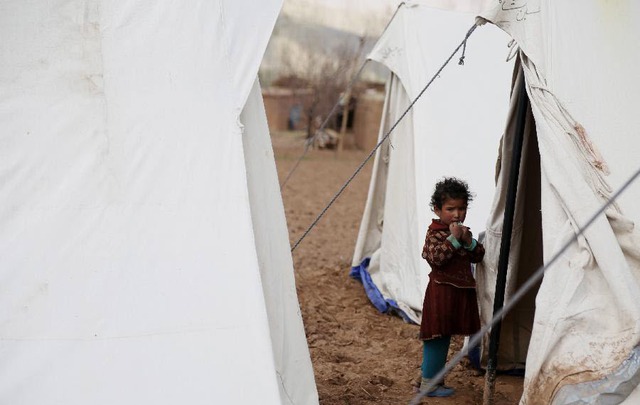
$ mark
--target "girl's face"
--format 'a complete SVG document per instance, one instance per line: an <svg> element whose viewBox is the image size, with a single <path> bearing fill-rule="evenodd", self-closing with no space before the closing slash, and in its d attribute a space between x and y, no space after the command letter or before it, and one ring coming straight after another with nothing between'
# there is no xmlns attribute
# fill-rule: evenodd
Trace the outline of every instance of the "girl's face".
<svg viewBox="0 0 640 405"><path fill-rule="evenodd" d="M456 222L464 222L466 217L467 207L467 201L464 199L459 199L445 198L441 208L434 207L434 213L439 217L441 222L446 225Z"/></svg>

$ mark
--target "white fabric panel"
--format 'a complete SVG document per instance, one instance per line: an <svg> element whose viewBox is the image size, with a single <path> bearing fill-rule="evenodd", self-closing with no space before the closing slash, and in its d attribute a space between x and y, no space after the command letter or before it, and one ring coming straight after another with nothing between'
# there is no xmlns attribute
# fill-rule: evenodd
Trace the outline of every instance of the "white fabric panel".
<svg viewBox="0 0 640 405"><path fill-rule="evenodd" d="M509 32L518 42L524 52L523 63L538 135L542 176L542 217L545 260L549 259L603 203L605 198L636 169L640 142L636 134L639 122L632 100L623 94L635 94L640 88L639 76L633 72L640 58L640 51L636 45L640 28L631 22L640 9L628 2L613 4L596 1L539 1L518 2L518 8L500 9L488 18ZM550 403L561 386L566 393L573 384L602 379L623 365L640 339L640 262L640 237L632 221L640 219L637 203L640 187L636 185L622 196L618 204L622 211L614 207L594 223L546 274L536 300L536 316L528 355L524 394L521 403ZM609 169L613 175L605 177Z"/></svg>
<svg viewBox="0 0 640 405"><path fill-rule="evenodd" d="M257 78L241 116L243 127L243 142L245 154L250 202L255 240L263 289L266 302L275 364L279 383L282 404L295 405L318 404L318 399L311 362L298 301L285 216L262 96Z"/></svg>
<svg viewBox="0 0 640 405"><path fill-rule="evenodd" d="M254 81L261 60L282 5L283 0L262 0L258 3L248 1L226 0L219 0L221 4L220 15L220 21L224 31L223 37L217 38L226 45L226 52L229 58L229 67L230 76L234 86L238 91L235 95L235 106L238 114L243 107Z"/></svg>
<svg viewBox="0 0 640 405"><path fill-rule="evenodd" d="M638 101L635 95L640 94L640 82L637 68L640 61L640 28L636 19L640 14L640 2L617 2L607 3L592 1L565 0L555 4L547 24L555 34L549 44L546 59L540 62L546 65L548 86L552 88L555 95L569 109L572 116L586 129L588 137L600 153L610 172L607 181L613 190L617 190L640 166L640 160L633 158L640 155L640 138L637 133L640 126L640 116L637 112ZM619 203L623 213L635 222L640 221L640 184L636 184L626 191ZM575 7L580 7L580 19L574 19ZM564 21L571 21L573 29L569 30L564 27Z"/></svg>
<svg viewBox="0 0 640 405"><path fill-rule="evenodd" d="M468 223L477 235L484 227L484 219L488 213L493 193L493 176L498 143L504 127L504 117L508 109L512 63L506 63L508 36L490 26L481 26L468 40L464 66L457 65L460 53L455 57L414 106L413 123L415 141L416 187L417 202L423 212L421 228L426 231L427 219L431 217L427 203L436 181L444 176L457 176L467 180L478 197L471 203ZM460 43L474 22L472 15L415 6L401 7L370 55L370 58L384 64L399 77L411 101L415 98Z"/></svg>
<svg viewBox="0 0 640 405"><path fill-rule="evenodd" d="M516 2L513 6L504 5L486 16L512 36L532 62L542 81L541 85L553 90L550 102L559 101L574 120L585 128L589 139L596 148L597 155L612 174L606 179L614 191L637 169L637 163L628 155L640 152L640 139L635 134L640 118L635 112L635 95L640 89L636 67L640 52L635 45L640 41L640 30L633 17L640 15L640 2L619 2L605 3L595 0L584 1L578 0L549 1L537 0ZM634 203L640 196L640 186L634 186L625 193L620 204L626 215L636 220L640 219L640 207ZM572 30L567 29L567 21L571 23Z"/></svg>
<svg viewBox="0 0 640 405"><path fill-rule="evenodd" d="M357 266L366 256L371 258L368 270L372 279L385 299L393 299L412 321L419 323L424 290L427 280L426 274L420 262L414 259L416 252L420 253L422 246L421 225L417 218L421 215L415 194L414 147L414 140L412 136L405 136L412 133L412 111L399 123L389 141L383 143L376 153L371 183L354 255L353 265ZM391 126L395 124L410 102L397 76L393 75L387 85L387 91L379 140L388 132Z"/></svg>
<svg viewBox="0 0 640 405"><path fill-rule="evenodd" d="M237 117L254 81L267 38L273 26L280 2L269 2L250 8L248 2L140 2L60 1L38 2L7 1L0 3L0 117L1 132L0 187L0 335L0 402L15 404L137 404L286 403L280 396L251 216L241 132ZM247 16L243 19L233 10L242 6ZM242 44L240 54L228 47ZM307 377L301 389L309 389Z"/></svg>
<svg viewBox="0 0 640 405"><path fill-rule="evenodd" d="M640 89L639 80L618 80L622 77L635 79L638 56L635 45L640 39L640 29L634 22L633 16L640 15L640 3L632 2L603 3L598 1L567 0L555 2L538 0L518 3L518 7L503 5L501 9L494 10L495 14L488 13L487 17L514 37L535 68L542 81L539 85L553 90L550 102L560 102L574 120L586 129L588 138L596 148L596 156L612 172L607 181L615 191L638 168L633 159L628 159L629 154L640 151L640 141L634 132L640 120L635 111L634 96ZM636 186L627 191L620 202L625 214L635 219L640 219L640 206L626 201L636 201L640 196L640 187ZM572 30L566 28L567 20L571 22ZM578 9L580 18L574 18Z"/></svg>
<svg viewBox="0 0 640 405"><path fill-rule="evenodd" d="M420 256L424 236L420 233L423 228L424 208L420 206L416 193L421 189L417 186L420 176L415 169L417 163L415 155L416 141L411 135L413 131L412 124L415 116L413 111L410 111L389 138L388 155L388 174L385 195L383 228L379 260L381 272L372 274L372 279L377 286L382 286L383 296L393 298L414 322L419 323L425 286L427 279L423 264L418 261L417 266L415 258ZM384 123L387 131L400 117L410 102L405 90L397 79L393 81L389 95L390 116L393 121Z"/></svg>
<svg viewBox="0 0 640 405"><path fill-rule="evenodd" d="M456 176L466 180L477 197L471 204L467 222L476 236L484 229L484 222L489 212L494 186L495 157L508 108L512 63L506 63L508 37L493 26L479 27L468 42L464 66L458 66L459 53L413 107L412 113L406 116L402 128L398 127L392 134L389 173L386 184L374 193L385 193L384 226L379 260L381 268L374 280L385 296L413 309L414 317L418 317L421 310L428 266L421 257L422 244L431 216L429 201L435 183L445 176ZM399 8L394 18L368 57L386 65L399 79L404 91L388 95L388 112L385 119L401 115L460 43L474 22L474 15L444 11L412 3ZM376 244L360 240L368 234L361 228L358 244L369 246ZM367 254L357 249L354 258L354 266ZM420 286L405 287L419 280L425 280ZM370 192L369 200L379 198ZM405 156L395 162L394 156ZM389 129L394 122L384 123ZM372 178L372 187L379 180Z"/></svg>
<svg viewBox="0 0 640 405"><path fill-rule="evenodd" d="M376 272L379 267L379 252L383 227L387 181L388 177L389 142L384 142L378 149L375 155L367 198L355 246L352 266L359 266L362 260L367 257L371 257L369 268L369 273ZM378 137L378 143L397 119L396 113L396 108L391 108L390 103L396 102L397 96L391 97L390 93L407 94L397 89L400 83L396 75L391 74L386 86L386 91ZM400 126L407 125L401 122Z"/></svg>

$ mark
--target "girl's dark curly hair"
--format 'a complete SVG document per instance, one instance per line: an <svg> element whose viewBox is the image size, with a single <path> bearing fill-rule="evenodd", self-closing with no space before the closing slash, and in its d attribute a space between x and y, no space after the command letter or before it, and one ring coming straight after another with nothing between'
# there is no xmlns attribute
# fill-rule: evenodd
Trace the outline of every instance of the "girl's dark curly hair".
<svg viewBox="0 0 640 405"><path fill-rule="evenodd" d="M436 208L441 209L443 204L446 199L461 199L466 200L469 204L473 199L473 195L469 190L468 184L464 181L453 177L445 177L444 179L438 182L435 186L434 191L431 197L430 203L431 209Z"/></svg>

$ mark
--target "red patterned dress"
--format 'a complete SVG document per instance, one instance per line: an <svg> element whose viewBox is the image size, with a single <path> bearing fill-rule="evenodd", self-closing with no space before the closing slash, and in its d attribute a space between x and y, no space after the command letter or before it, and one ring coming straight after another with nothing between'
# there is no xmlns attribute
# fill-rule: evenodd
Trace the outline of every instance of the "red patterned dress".
<svg viewBox="0 0 640 405"><path fill-rule="evenodd" d="M430 280L426 290L422 312L422 319L420 331L420 339L426 340L442 336L459 335L472 335L480 329L476 288L476 284L471 271L471 263L477 263L483 259L485 251L483 246L478 241L472 251L462 247L457 248L447 239L451 234L448 226L442 223L438 219L434 219L427 232L423 249L422 256L428 262L432 269L429 275Z"/></svg>

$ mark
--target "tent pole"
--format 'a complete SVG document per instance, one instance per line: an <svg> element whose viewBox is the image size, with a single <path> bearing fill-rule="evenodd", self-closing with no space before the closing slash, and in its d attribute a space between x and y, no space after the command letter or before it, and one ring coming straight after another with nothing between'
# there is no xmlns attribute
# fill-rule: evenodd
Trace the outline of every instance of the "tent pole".
<svg viewBox="0 0 640 405"><path fill-rule="evenodd" d="M503 306L504 301L512 233L518 184L524 134L525 121L528 104L525 85L524 71L520 70L521 78L519 86L515 134L512 147L512 160L510 169L503 224L503 229L501 241L493 311L494 316ZM491 328L489 346L488 362L485 379L485 386L483 400L483 405L493 405L494 398L497 362L497 356L501 327L501 320Z"/></svg>

